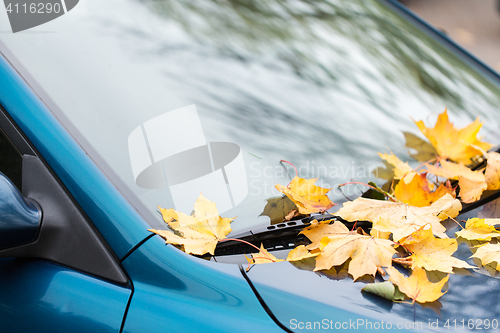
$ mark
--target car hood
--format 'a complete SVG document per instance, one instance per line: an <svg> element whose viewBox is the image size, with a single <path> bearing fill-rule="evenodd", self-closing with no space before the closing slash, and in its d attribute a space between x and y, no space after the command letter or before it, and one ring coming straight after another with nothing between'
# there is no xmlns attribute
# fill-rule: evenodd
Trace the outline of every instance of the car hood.
<svg viewBox="0 0 500 333"><path fill-rule="evenodd" d="M438 301L424 305L392 302L360 290L367 284L360 282L353 282L351 278L344 278L340 272L337 276L313 272L313 265L301 265L285 261L271 264L253 265L246 273L263 303L284 326L294 331L324 331L342 328L362 331L376 329L389 329L426 331L445 330L451 328L467 330L467 325L478 327L488 322L490 326L492 321L500 316L500 307L497 296L500 291L500 281L480 271L471 273L459 272L450 275L448 283L451 286L445 295ZM461 244L454 256L469 261L470 251L465 244Z"/></svg>

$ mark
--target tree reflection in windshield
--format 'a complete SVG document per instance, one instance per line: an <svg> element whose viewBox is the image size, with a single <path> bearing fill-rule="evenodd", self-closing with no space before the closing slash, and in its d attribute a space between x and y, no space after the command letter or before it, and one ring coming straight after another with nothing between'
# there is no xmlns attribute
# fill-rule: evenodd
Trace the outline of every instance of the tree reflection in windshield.
<svg viewBox="0 0 500 333"><path fill-rule="evenodd" d="M222 136L221 131L234 138L236 142L250 143L244 148L275 163L282 158L292 161L298 167L303 166L301 177L320 177L329 187L353 178L366 180L374 166L380 164L374 152L391 149L396 153L404 153L402 130L413 130L410 117L423 119L430 113L439 113L447 106L451 112L473 120L478 115L492 119L499 101L498 89L473 72L459 58L404 20L396 16L381 3L370 1L331 1L317 2L295 1L163 1L143 1L155 12L196 40L196 44L180 43L161 43L149 50L151 58L164 57L171 65L167 74L178 92L192 100L209 114L213 136ZM343 200L337 191L335 200Z"/></svg>
<svg viewBox="0 0 500 333"><path fill-rule="evenodd" d="M399 25L407 25L405 21L395 17L382 5L369 1L332 1L318 2L296 1L271 2L267 1L216 1L210 2L161 0L159 1L144 1L158 13L181 24L184 30L201 42L211 41L226 55L250 61L252 52L263 55L269 52L298 76L308 79L320 86L335 86L338 90L343 88L338 84L340 75L354 80L352 73L338 63L343 57L345 62L353 61L349 57L353 52L347 48L354 42L375 59L380 70L386 77L405 85L407 89L413 89L411 82L400 78L410 74L427 92L454 101L448 106L464 108L466 102L455 90L446 86L446 79L456 83L469 82L468 76L458 72L455 66L464 67L459 61L449 64L440 60L441 56L431 50L435 47L423 33L409 34ZM443 77L436 77L436 72L431 70L429 66L436 69ZM346 39L347 45L338 42L342 39ZM389 14L394 20L387 20Z"/></svg>

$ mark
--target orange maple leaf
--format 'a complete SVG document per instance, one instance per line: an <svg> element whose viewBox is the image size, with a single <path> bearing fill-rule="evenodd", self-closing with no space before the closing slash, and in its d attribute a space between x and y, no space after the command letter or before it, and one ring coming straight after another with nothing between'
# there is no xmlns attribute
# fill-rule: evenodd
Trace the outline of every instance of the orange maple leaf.
<svg viewBox="0 0 500 333"><path fill-rule="evenodd" d="M476 137L482 125L478 118L472 123L461 129L456 129L449 120L446 108L445 111L439 115L434 128L427 128L422 121L415 122L424 135L427 137L438 153L441 158L453 160L460 163L469 164L472 157L479 156L492 147L492 145L481 141Z"/></svg>
<svg viewBox="0 0 500 333"><path fill-rule="evenodd" d="M481 171L474 171L465 166L463 163L459 163L459 164L440 159L441 167L426 164L429 173L450 179L458 180L460 191L460 198L465 203L470 203L479 200L484 190L488 189L485 176Z"/></svg>
<svg viewBox="0 0 500 333"><path fill-rule="evenodd" d="M408 183L401 181L397 184L394 190L394 196L401 202L407 203L412 206L421 207L429 206L447 193L455 197L456 197L455 191L448 182L445 184L441 184L435 191L431 191L430 187L434 184L428 182L426 173L415 175L412 180Z"/></svg>

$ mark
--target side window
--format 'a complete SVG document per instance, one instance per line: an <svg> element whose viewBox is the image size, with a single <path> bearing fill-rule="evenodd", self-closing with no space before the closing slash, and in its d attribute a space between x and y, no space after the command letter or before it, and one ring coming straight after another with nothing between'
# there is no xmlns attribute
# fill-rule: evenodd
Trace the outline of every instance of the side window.
<svg viewBox="0 0 500 333"><path fill-rule="evenodd" d="M0 171L6 175L16 186L21 191L22 179L22 157L20 153L14 146L2 130L0 128Z"/></svg>

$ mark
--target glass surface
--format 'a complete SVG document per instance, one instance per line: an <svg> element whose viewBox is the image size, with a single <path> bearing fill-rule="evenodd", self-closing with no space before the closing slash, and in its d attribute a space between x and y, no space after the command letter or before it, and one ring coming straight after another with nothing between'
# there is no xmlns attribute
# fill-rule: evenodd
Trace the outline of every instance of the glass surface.
<svg viewBox="0 0 500 333"><path fill-rule="evenodd" d="M479 116L485 123L481 134L495 144L500 142L497 117L500 94L498 86L477 73L467 62L377 1L227 1L223 3L207 1L149 1L85 0L60 18L25 32L0 34L0 39L55 102L64 114L130 189L154 213L158 207L174 208L189 214L199 193L216 202L222 217L238 216L232 226L236 233L270 224L269 216L261 215L269 198L279 196L275 183L286 185L295 172L289 164L279 164L282 159L294 164L302 178L319 178L317 185L334 188L329 196L337 204L346 200L336 186L352 179L363 182L376 179L371 172L382 164L376 152L391 152L408 161L402 131L419 132L411 119L434 123L437 115L447 107L453 122L460 128ZM350 186L342 191L352 199L361 193L358 187ZM6 14L0 13L0 31L10 31ZM159 217L152 225L161 226Z"/></svg>

